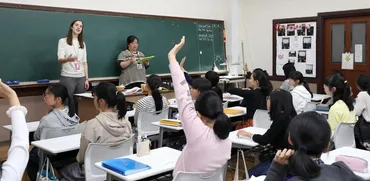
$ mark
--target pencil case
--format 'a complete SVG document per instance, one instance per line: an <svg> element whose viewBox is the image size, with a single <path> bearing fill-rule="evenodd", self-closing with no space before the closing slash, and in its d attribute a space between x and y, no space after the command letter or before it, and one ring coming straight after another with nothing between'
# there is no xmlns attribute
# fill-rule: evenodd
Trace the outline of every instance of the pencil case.
<svg viewBox="0 0 370 181"><path fill-rule="evenodd" d="M345 163L352 171L362 173L367 173L368 171L368 162L364 159L356 157L349 156L343 155L338 155L335 160L336 162L341 161Z"/></svg>

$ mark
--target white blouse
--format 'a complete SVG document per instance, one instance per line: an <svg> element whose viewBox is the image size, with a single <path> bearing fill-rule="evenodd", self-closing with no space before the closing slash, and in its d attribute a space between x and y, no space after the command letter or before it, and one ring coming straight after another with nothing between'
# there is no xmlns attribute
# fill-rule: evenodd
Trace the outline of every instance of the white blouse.
<svg viewBox="0 0 370 181"><path fill-rule="evenodd" d="M58 54L57 52L58 60L63 59L71 57L77 57L77 61L73 62L67 62L62 64L61 75L67 77L74 77L78 78L86 76L85 75L83 63L87 62L86 44L84 42L84 47L82 50L76 37L72 41L72 45L68 45L67 42L67 38L62 38L59 40L58 47Z"/></svg>
<svg viewBox="0 0 370 181"><path fill-rule="evenodd" d="M29 133L25 118L26 112L22 111L17 105L17 107L13 107L9 109L8 114L10 116L12 125L12 138L11 145L8 152L8 158L6 162L2 166L2 170L1 181L12 181L21 180L23 176L24 171L27 165L29 157ZM25 109L24 107L21 108Z"/></svg>

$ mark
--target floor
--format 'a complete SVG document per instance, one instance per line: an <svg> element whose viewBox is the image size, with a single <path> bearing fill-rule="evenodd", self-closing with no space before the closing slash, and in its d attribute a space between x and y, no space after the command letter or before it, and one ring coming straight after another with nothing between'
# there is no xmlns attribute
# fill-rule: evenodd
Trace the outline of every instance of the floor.
<svg viewBox="0 0 370 181"><path fill-rule="evenodd" d="M229 167L230 167L227 172L227 181L232 181L234 176L234 169L230 169L233 168L235 168L237 159L235 154L233 154L233 155L230 162L229 163ZM9 142L0 142L0 161L2 162L6 160L7 158L7 154L9 146ZM255 164L256 164L255 157L253 156L246 156L247 163L247 167L250 168ZM165 178L158 179L155 181L169 181L172 179L167 177L163 177ZM22 181L29 181L29 180L26 174L23 177ZM239 166L240 170L244 170L243 166L241 163ZM240 172L240 176L242 176L243 172ZM241 179L243 177L239 177L241 181ZM241 162L243 161L241 160L240 160Z"/></svg>

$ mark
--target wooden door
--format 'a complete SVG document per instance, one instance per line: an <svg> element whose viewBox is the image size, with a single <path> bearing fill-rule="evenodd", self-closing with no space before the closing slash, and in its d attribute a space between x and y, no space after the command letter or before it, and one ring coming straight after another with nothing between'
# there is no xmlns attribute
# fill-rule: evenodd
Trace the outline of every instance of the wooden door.
<svg viewBox="0 0 370 181"><path fill-rule="evenodd" d="M354 95L357 95L358 91L356 87L356 82L359 75L364 74L368 74L370 67L370 36L367 36L367 32L370 31L370 19L369 15L364 17L359 17L341 18L329 19L325 20L324 48L325 54L325 77L330 76L333 71L339 70L343 72L345 78L351 86L353 90ZM358 59L361 61L355 61L353 70L341 70L342 53L347 52L355 53L355 45L362 45L362 59Z"/></svg>

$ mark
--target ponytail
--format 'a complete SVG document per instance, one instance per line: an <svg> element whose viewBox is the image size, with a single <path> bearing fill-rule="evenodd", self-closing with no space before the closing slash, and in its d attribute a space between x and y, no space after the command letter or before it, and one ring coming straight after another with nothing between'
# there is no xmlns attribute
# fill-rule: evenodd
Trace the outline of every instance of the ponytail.
<svg viewBox="0 0 370 181"><path fill-rule="evenodd" d="M311 91L308 83L304 78L302 81L303 86L307 89L306 90L311 94L311 99L313 97L313 93Z"/></svg>
<svg viewBox="0 0 370 181"><path fill-rule="evenodd" d="M163 109L163 105L162 96L159 91L158 88L154 88L156 89L152 90L152 96L154 100L155 104L156 112L159 111L161 111ZM159 114L158 112L157 114Z"/></svg>
<svg viewBox="0 0 370 181"><path fill-rule="evenodd" d="M231 125L229 117L224 113L222 112L220 112L217 117L214 124L213 128L214 132L219 139L223 140L227 139L231 130Z"/></svg>
<svg viewBox="0 0 370 181"><path fill-rule="evenodd" d="M118 111L118 119L120 119L124 118L127 112L126 101L124 94L121 92L117 92L116 99L116 108Z"/></svg>
<svg viewBox="0 0 370 181"><path fill-rule="evenodd" d="M71 117L75 116L76 113L75 108L75 100L73 99L69 96L67 97L68 101L68 111L69 109L68 115Z"/></svg>
<svg viewBox="0 0 370 181"><path fill-rule="evenodd" d="M299 148L291 158L290 156L289 163L289 167L290 169L294 174L299 176L303 178L313 178L317 177L320 173L321 170L319 165L313 161L311 157L308 154L307 156L307 152L305 148Z"/></svg>
<svg viewBox="0 0 370 181"><path fill-rule="evenodd" d="M255 81L256 79L259 83L259 86L263 95L267 97L268 96L269 96L273 89L273 87L271 83L268 78L269 75L268 74L266 70L263 70L259 68L258 68L254 70L253 71L252 75Z"/></svg>
<svg viewBox="0 0 370 181"><path fill-rule="evenodd" d="M346 80L344 82L343 98L343 100L346 104L350 111L353 111L354 109L354 104L353 106L354 100L352 96L352 93L350 85L348 84Z"/></svg>

